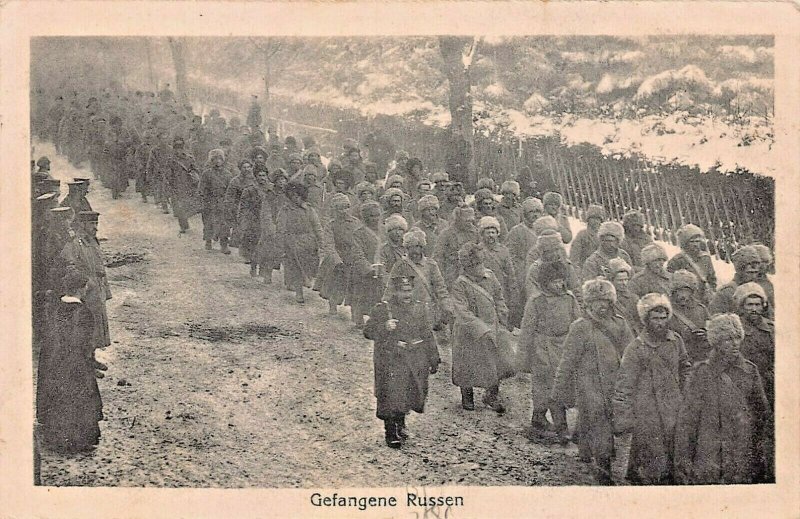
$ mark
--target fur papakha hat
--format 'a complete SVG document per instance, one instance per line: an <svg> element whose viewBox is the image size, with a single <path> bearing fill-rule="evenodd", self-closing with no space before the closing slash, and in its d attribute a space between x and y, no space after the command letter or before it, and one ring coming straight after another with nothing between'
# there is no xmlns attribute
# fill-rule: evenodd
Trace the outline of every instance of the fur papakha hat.
<svg viewBox="0 0 800 519"><path fill-rule="evenodd" d="M507 180L502 183L500 190L501 194L509 193L514 194L518 196L520 195L520 187L518 182L511 180Z"/></svg>
<svg viewBox="0 0 800 519"><path fill-rule="evenodd" d="M707 320L705 324L707 340L712 347L716 347L725 340L732 340L739 342L743 340L745 335L741 321L738 315L729 313L714 315L710 320Z"/></svg>
<svg viewBox="0 0 800 519"><path fill-rule="evenodd" d="M672 307L669 299L665 294L659 293L649 293L639 299L636 305L637 311L641 322L644 323L648 316L650 311L660 307L667 309L668 317L672 317Z"/></svg>
<svg viewBox="0 0 800 519"><path fill-rule="evenodd" d="M537 239L536 246L540 253L548 251L559 250L563 250L563 245L561 236L556 232L548 229L548 230L539 235Z"/></svg>
<svg viewBox="0 0 800 519"><path fill-rule="evenodd" d="M439 209L440 203L437 197L433 195L425 195L418 200L417 207L420 212L426 209L430 208Z"/></svg>
<svg viewBox="0 0 800 519"><path fill-rule="evenodd" d="M645 247L641 251L641 260L643 265L646 265L651 262L657 260L668 260L667 255L663 247L657 244L653 243Z"/></svg>
<svg viewBox="0 0 800 519"><path fill-rule="evenodd" d="M497 218L490 216L485 216L480 219L478 224L478 228L482 231L489 228L495 228L499 232L501 228L500 224Z"/></svg>
<svg viewBox="0 0 800 519"><path fill-rule="evenodd" d="M606 280L598 278L586 281L582 286L583 300L586 302L601 300L606 300L615 303L616 301L616 290L612 283Z"/></svg>
<svg viewBox="0 0 800 519"><path fill-rule="evenodd" d="M549 215L544 215L546 216L539 217L533 224L531 228L534 234L539 235L543 234L545 230L552 230L556 232L560 232L560 228L555 218Z"/></svg>
<svg viewBox="0 0 800 519"><path fill-rule="evenodd" d="M748 245L740 248L732 254L732 261L737 272L742 271L747 264L754 263L761 263L761 257L756 248L752 245Z"/></svg>
<svg viewBox="0 0 800 519"><path fill-rule="evenodd" d="M403 246L405 247L420 246L425 247L427 244L427 238L425 233L421 230L416 228L412 228L412 230L404 234L403 239Z"/></svg>
<svg viewBox="0 0 800 519"><path fill-rule="evenodd" d="M632 268L623 258L617 257L618 258L613 258L609 261L607 270L609 279L611 282L615 276L621 272L626 272L631 275L632 271Z"/></svg>
<svg viewBox="0 0 800 519"><path fill-rule="evenodd" d="M733 296L736 308L740 308L743 302L749 297L755 296L760 297L763 303L767 303L767 295L763 288L757 283L753 282L749 282L739 285L735 290Z"/></svg>
<svg viewBox="0 0 800 519"><path fill-rule="evenodd" d="M543 197L542 201L543 205L556 204L561 205L563 202L563 198L561 194L556 192L547 192Z"/></svg>
<svg viewBox="0 0 800 519"><path fill-rule="evenodd" d="M640 225L644 225L645 222L643 214L638 210L632 209L623 214L623 226Z"/></svg>
<svg viewBox="0 0 800 519"><path fill-rule="evenodd" d="M395 229L402 229L404 232L408 230L408 224L406 220L403 216L397 214L393 214L387 218L384 223L387 233Z"/></svg>
<svg viewBox="0 0 800 519"><path fill-rule="evenodd" d="M624 230L621 224L617 222L613 221L604 221L600 226L598 232L598 237L601 237L609 235L613 236L617 238L618 242L621 242L624 236Z"/></svg>
<svg viewBox="0 0 800 519"><path fill-rule="evenodd" d="M380 215L381 213L380 205L375 201L369 201L362 204L359 209L361 214L362 218L370 214L376 215Z"/></svg>
<svg viewBox="0 0 800 519"><path fill-rule="evenodd" d="M672 293L679 289L686 288L691 289L696 292L699 288L699 279L693 272L683 269L673 272L670 279L670 292Z"/></svg>
<svg viewBox="0 0 800 519"><path fill-rule="evenodd" d="M398 182L402 185L405 186L405 178L401 175L397 174L393 174L387 178L385 185L391 187L394 183Z"/></svg>
<svg viewBox="0 0 800 519"><path fill-rule="evenodd" d="M432 182L435 183L441 182L445 182L449 181L449 177L448 173L440 171L436 172L434 172L431 177Z"/></svg>
<svg viewBox="0 0 800 519"><path fill-rule="evenodd" d="M483 250L480 245L473 242L467 242L458 252L459 263L463 269L463 267L483 262Z"/></svg>
<svg viewBox="0 0 800 519"><path fill-rule="evenodd" d="M335 193L331 198L330 204L332 208L345 209L351 206L351 202L349 198L343 193Z"/></svg>
<svg viewBox="0 0 800 519"><path fill-rule="evenodd" d="M686 224L681 226L677 232L677 236L681 248L684 248L690 239L698 235L704 238L705 234L701 228L693 224Z"/></svg>
<svg viewBox="0 0 800 519"><path fill-rule="evenodd" d="M771 250L765 245L760 243L756 243L751 245L757 250L762 262L766 265L770 265L773 261L773 255Z"/></svg>
<svg viewBox="0 0 800 519"><path fill-rule="evenodd" d="M589 220L591 218L597 218L604 222L607 218L607 214L604 207L600 205L594 204L590 204L587 209L585 215L585 220Z"/></svg>
<svg viewBox="0 0 800 519"><path fill-rule="evenodd" d="M375 185L367 181L362 181L357 184L355 188L355 192L357 196L364 192L370 192L374 195L376 193L376 189Z"/></svg>
<svg viewBox="0 0 800 519"><path fill-rule="evenodd" d="M544 206L541 200L537 198L533 197L529 197L524 200L521 204L522 211L523 213L531 211L535 211L540 213L544 213Z"/></svg>
<svg viewBox="0 0 800 519"><path fill-rule="evenodd" d="M392 197L396 196L400 196L402 200L406 198L403 191L397 188L390 188L385 191L383 196L386 201L390 200Z"/></svg>

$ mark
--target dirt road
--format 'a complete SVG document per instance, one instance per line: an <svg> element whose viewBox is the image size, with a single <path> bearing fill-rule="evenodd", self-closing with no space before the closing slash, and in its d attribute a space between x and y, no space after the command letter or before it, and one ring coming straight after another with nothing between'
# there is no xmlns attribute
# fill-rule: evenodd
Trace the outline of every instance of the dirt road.
<svg viewBox="0 0 800 519"><path fill-rule="evenodd" d="M401 451L390 450L383 444L382 423L374 417L371 343L353 328L343 310L338 317L327 317L325 303L312 293L304 306L297 306L278 275L270 287L250 277L248 268L235 253L230 256L204 250L199 217L192 218L190 234L179 238L177 221L151 204L144 205L130 187L124 199L114 201L98 184L89 195L94 208L102 213L99 235L111 263L107 271L113 294L108 306L113 344L97 356L110 366L105 378L99 381L105 412L100 445L91 456L65 457L43 452L41 481L46 485L203 487L316 487L466 485L541 485L592 484L590 467L578 461L576 448L547 448L527 442L522 433L529 418L529 378L523 375L504 382L500 389L509 410L502 418L486 408L470 413L461 410L458 389L450 383L449 347L442 347L443 367L433 378L426 413L408 418L412 438ZM87 170L75 170L47 144L37 144L37 154L47 154L53 161L53 171L59 178L86 175ZM623 475L623 455L615 467L618 476Z"/></svg>

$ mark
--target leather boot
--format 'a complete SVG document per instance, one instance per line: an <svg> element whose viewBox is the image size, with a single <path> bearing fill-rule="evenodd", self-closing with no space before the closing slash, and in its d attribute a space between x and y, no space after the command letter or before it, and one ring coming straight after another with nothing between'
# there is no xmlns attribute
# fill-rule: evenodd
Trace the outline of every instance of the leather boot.
<svg viewBox="0 0 800 519"><path fill-rule="evenodd" d="M461 396L462 408L469 411L475 411L474 398L474 393L473 388L469 387L461 387Z"/></svg>
<svg viewBox="0 0 800 519"><path fill-rule="evenodd" d="M398 434L403 442L409 438L409 435L406 428L405 415L402 416L397 419L398 430Z"/></svg>
<svg viewBox="0 0 800 519"><path fill-rule="evenodd" d="M221 253L226 255L230 255L231 253L230 249L228 247L228 240L224 238L223 238L221 239L220 240L220 244L221 246L220 251Z"/></svg>
<svg viewBox="0 0 800 519"><path fill-rule="evenodd" d="M394 419L384 419L385 435L385 441L388 447L395 449L399 449L401 447L402 443L401 439L398 433L398 425Z"/></svg>
<svg viewBox="0 0 800 519"><path fill-rule="evenodd" d="M502 414L505 413L505 408L499 400L499 386L494 386L487 389L485 394L483 398L483 403L493 410L498 414Z"/></svg>

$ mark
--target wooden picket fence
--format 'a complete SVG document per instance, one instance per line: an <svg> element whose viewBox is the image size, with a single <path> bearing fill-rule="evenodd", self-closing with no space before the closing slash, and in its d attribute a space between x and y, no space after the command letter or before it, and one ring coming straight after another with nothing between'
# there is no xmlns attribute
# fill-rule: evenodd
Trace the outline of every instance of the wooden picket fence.
<svg viewBox="0 0 800 519"><path fill-rule="evenodd" d="M748 171L738 171L734 173L702 172L698 169L676 164L660 164L639 156L608 156L592 145L567 146L556 136L521 139L505 135L489 135L477 134L474 145L475 163L480 176L491 176L497 182L515 178L524 167L530 168L542 188L561 192L571 215L581 219L589 204L602 204L614 219L621 220L626 211L634 209L643 212L648 230L658 239L677 244L676 232L681 225L692 222L706 232L710 253L728 262L734 250L745 244L760 242L774 250L774 180ZM320 103L299 103L285 97L274 96L273 116L282 121L293 121L323 130L319 132L307 131L297 136L312 134L326 154L339 154L342 140L348 137L361 141L368 133L380 131L392 141L398 149L404 149L422 161L427 171L444 170L449 137L447 129L430 126L410 118L382 115L367 117L356 110L336 108ZM247 100L234 92L204 88L194 90L207 102L214 102L246 109Z"/></svg>

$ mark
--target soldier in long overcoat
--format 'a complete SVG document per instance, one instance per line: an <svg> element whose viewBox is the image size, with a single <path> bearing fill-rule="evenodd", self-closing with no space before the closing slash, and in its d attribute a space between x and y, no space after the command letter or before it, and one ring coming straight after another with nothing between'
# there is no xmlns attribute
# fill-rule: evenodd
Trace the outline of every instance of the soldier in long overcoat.
<svg viewBox="0 0 800 519"><path fill-rule="evenodd" d="M329 216L323 226L323 235L321 255L323 259L320 265L315 286L319 291L321 297L328 301L329 315L336 315L337 307L344 302L350 284L350 271L348 266L344 264L343 258L349 254L349 249L355 246L353 242L353 234L356 228L361 224L359 220L347 213L352 205L350 199L345 193L340 192L328 196Z"/></svg>
<svg viewBox="0 0 800 519"><path fill-rule="evenodd" d="M99 218L99 213L91 211L81 211L77 217L78 223L75 237L66 244L61 252L61 257L67 269L72 268L82 272L88 279L84 301L87 308L92 312L94 325L92 339L94 349L108 347L111 343L106 303L112 296L110 288L106 275L104 256L96 237ZM97 363L97 367L101 369L106 368L101 363Z"/></svg>
<svg viewBox="0 0 800 519"><path fill-rule="evenodd" d="M363 327L364 317L375 304L380 301L383 291L383 272L380 266L380 245L382 241L380 224L381 220L380 205L376 202L368 202L361 205L361 225L357 226L353 232L353 246L345 251L341 258L350 271L350 282L347 300L351 307L351 317L357 329Z"/></svg>
<svg viewBox="0 0 800 519"><path fill-rule="evenodd" d="M438 198L429 194L421 197L417 202L417 210L419 218L415 222L413 228L418 229L424 232L426 236L425 255L432 259L434 256L439 238L448 226L448 222L438 216L440 204Z"/></svg>
<svg viewBox="0 0 800 519"><path fill-rule="evenodd" d="M322 227L316 210L306 202L307 189L304 184L297 182L289 182L286 188L286 195L288 202L282 205L277 214L277 236L283 256L282 262L284 269L284 279L288 288L294 291L297 303L304 303L303 286L310 286L311 281L316 276L319 263L319 253L322 242Z"/></svg>
<svg viewBox="0 0 800 519"><path fill-rule="evenodd" d="M597 250L600 245L600 241L598 235L598 231L601 224L608 219L605 209L601 205L591 204L587 209L584 216L587 224L586 228L579 231L572 242L570 249L570 261L581 270L585 262L592 253Z"/></svg>
<svg viewBox="0 0 800 519"><path fill-rule="evenodd" d="M643 327L642 332L626 348L622 358L613 402L615 429L618 433L632 432L631 448L628 461L627 480L634 484L652 485L659 484L674 484L674 433L678 414L682 401L682 389L691 364L680 336L669 329L668 322L672 318L670 302L666 295L653 293L645 296L638 301L637 308Z"/></svg>
<svg viewBox="0 0 800 519"><path fill-rule="evenodd" d="M640 298L649 293L658 293L669 294L670 280L670 274L664 267L667 260L667 255L662 246L654 243L643 248L640 252L640 256L642 269L635 273L629 285L629 290ZM695 295L699 296L703 294L698 291Z"/></svg>
<svg viewBox="0 0 800 519"><path fill-rule="evenodd" d="M234 176L228 184L225 195L225 200L226 212L228 220L228 226L231 227L233 233L230 245L235 247L240 248L240 255L244 258L246 263L250 263L251 257L247 255L253 252L246 249L243 251L240 246L242 239L242 231L239 218L239 210L242 194L245 189L255 184L254 169L252 160L246 158L239 161L238 166L239 174Z"/></svg>
<svg viewBox="0 0 800 519"><path fill-rule="evenodd" d="M710 316L706 307L697 301L696 294L700 288L699 281L692 272L685 270L678 270L672 274L670 282L670 298L673 316L669 323L670 329L679 334L682 338L691 362L695 363L707 359L710 352L710 348L706 336L705 323Z"/></svg>
<svg viewBox="0 0 800 519"><path fill-rule="evenodd" d="M598 237L600 245L586 260L583 265L581 278L586 281L605 275L610 260L617 257L621 258L631 265L632 261L626 251L620 248L619 246L623 238L623 230L622 225L617 222L608 221L602 223L598 230Z"/></svg>
<svg viewBox="0 0 800 519"><path fill-rule="evenodd" d="M229 255L228 242L230 235L230 229L226 212L225 197L228 185L232 177L231 173L225 166L225 155L221 149L214 149L209 152L207 167L203 170L200 180L200 195L203 206L202 216L203 224L203 237L207 251L212 249L214 240L219 242L221 252Z"/></svg>
<svg viewBox="0 0 800 519"><path fill-rule="evenodd" d="M678 418L675 437L675 462L677 482L685 484L747 484L773 481L773 461L768 454L772 452L771 412L758 368L742 356L739 348L745 334L739 316L732 314L718 314L707 323L707 336L712 349L710 357L694 367L687 381L683 403Z"/></svg>
<svg viewBox="0 0 800 519"><path fill-rule="evenodd" d="M613 313L613 307L616 297L614 286L605 279L595 279L584 282L583 289L584 316L573 322L565 339L563 353L556 374L552 395L554 401L566 406L576 402L580 418L578 428L579 438L578 442L579 454L582 458L594 459L598 482L602 484L612 484L611 473L611 463L614 456L614 441L612 400L622 352L634 337L624 318Z"/></svg>
<svg viewBox="0 0 800 519"><path fill-rule="evenodd" d="M511 302L518 301L517 290L518 292L517 280L510 254L506 246L499 242L500 236L500 223L495 217L483 216L478 223L480 235L480 242L485 266L493 272L503 288L503 296L505 301Z"/></svg>
<svg viewBox="0 0 800 519"><path fill-rule="evenodd" d="M762 275L761 264L761 256L754 245L748 245L738 249L731 258L735 268L735 274L733 280L719 288L712 297L709 306L710 313L733 313L737 311L735 306L734 293L738 286L750 282L755 282L763 287L768 298L767 305L768 317L773 317L774 301L774 290L770 281ZM773 298L769 299L771 294Z"/></svg>
<svg viewBox="0 0 800 519"><path fill-rule="evenodd" d="M495 275L485 266L480 245L468 242L459 252L459 261L462 272L451 286L450 293L454 303L455 316L453 326L452 363L452 382L461 389L462 408L466 410L474 410L474 387L487 388L482 402L498 413L504 413L505 409L499 399L500 361L497 345L501 329L507 326L508 309L503 298L503 290Z"/></svg>
<svg viewBox="0 0 800 519"><path fill-rule="evenodd" d="M434 254L434 258L441 269L448 287L452 287L460 273L459 252L466 243L476 243L478 234L475 224L475 210L464 205L455 209L453 222L439 237L436 250Z"/></svg>
<svg viewBox="0 0 800 519"><path fill-rule="evenodd" d="M632 266L636 272L644 266L641 256L642 250L649 245L653 244L653 238L644 228L645 219L642 213L638 210L632 209L624 214L622 223L624 230L625 236L620 247L629 254L633 262Z"/></svg>
<svg viewBox="0 0 800 519"><path fill-rule="evenodd" d="M548 439L546 412L550 411L555 433L563 443L566 436L566 407L561 403L551 401L551 394L556 371L562 355L564 341L570 326L580 315L580 309L576 298L567 287L568 270L562 262L546 263L538 272L538 285L542 287L540 293L528 300L523 313L519 338L519 348L527 352L531 376L531 396L532 404L531 427L531 439L535 441Z"/></svg>
<svg viewBox="0 0 800 519"><path fill-rule="evenodd" d="M436 373L440 359L434 340L431 324L423 303L414 299L415 271L406 264L398 264L391 274L390 286L392 293L388 300L379 302L371 309L368 320L364 328L364 337L374 341L373 357L374 369L374 390L377 401L376 417L384 421L386 445L392 448L399 448L408 436L405 430L405 416L411 411L423 413L427 396L429 375Z"/></svg>
<svg viewBox="0 0 800 519"><path fill-rule="evenodd" d="M698 226L691 224L685 224L677 231L677 235L681 250L667 262L666 269L670 273L680 270L688 270L697 276L701 284L701 289L699 293L699 301L704 304L708 304L714 292L717 288L717 276L710 255L704 248L705 234Z"/></svg>
<svg viewBox="0 0 800 519"><path fill-rule="evenodd" d="M563 198L561 194L556 192L546 192L542 198L542 200L546 213L556 219L559 227L559 234L561 235L563 243L567 244L571 242L573 237L570 225L566 215L563 213Z"/></svg>
<svg viewBox="0 0 800 519"><path fill-rule="evenodd" d="M100 436L99 422L103 417L101 399L95 375L93 334L95 317L84 302L86 287L89 277L78 269L70 268L62 280L62 285L48 304L48 332L39 360L37 377L36 416L39 426L38 431L47 447L60 452L73 453L90 450L98 443Z"/></svg>
<svg viewBox="0 0 800 519"><path fill-rule="evenodd" d="M168 177L168 184L170 199L173 206L173 211L179 222L179 233L184 235L189 229L189 218L201 210L199 199L196 195L200 179L200 175L197 169L194 157L186 151L184 139L177 136L173 141L173 151L171 156Z"/></svg>

